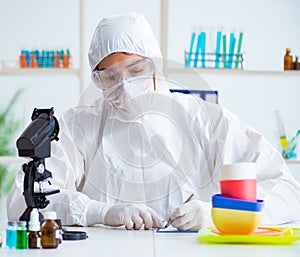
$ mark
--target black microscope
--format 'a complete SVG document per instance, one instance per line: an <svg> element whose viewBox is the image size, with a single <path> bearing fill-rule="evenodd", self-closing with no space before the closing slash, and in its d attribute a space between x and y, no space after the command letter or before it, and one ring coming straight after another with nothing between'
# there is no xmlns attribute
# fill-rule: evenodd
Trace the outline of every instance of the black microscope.
<svg viewBox="0 0 300 257"><path fill-rule="evenodd" d="M32 122L26 128L18 139L16 143L18 150L19 157L28 157L33 159L27 163L23 164L22 169L25 174L23 184L24 193L23 193L27 207L26 209L19 219L28 222L30 219L30 213L33 208L41 209L46 208L50 201L46 199L46 196L61 192L59 189L53 190L45 190L43 184L43 183L47 182L51 185L49 180L52 176L52 173L45 168L45 158L50 157L51 153L51 141L58 140L59 126L58 122L54 115L54 108L46 109L39 109L35 108L31 117ZM43 220L43 216L39 211L39 217L41 223ZM34 187L38 184L38 189Z"/></svg>

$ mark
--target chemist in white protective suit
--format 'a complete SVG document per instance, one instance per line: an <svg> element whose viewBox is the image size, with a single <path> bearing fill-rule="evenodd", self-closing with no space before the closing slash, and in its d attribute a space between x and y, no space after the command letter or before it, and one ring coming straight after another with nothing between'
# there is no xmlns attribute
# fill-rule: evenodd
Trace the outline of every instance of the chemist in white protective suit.
<svg viewBox="0 0 300 257"><path fill-rule="evenodd" d="M236 116L219 105L206 102L198 98L182 94L171 94L168 89L168 83L160 73L162 56L157 42L149 25L141 14L131 13L102 19L95 30L90 46L89 55L93 83L102 89L102 96L90 106L80 106L66 111L60 119L60 140L52 143L52 157L46 160L47 168L55 174L52 183L62 191L49 197L50 203L45 210L55 210L64 225L83 225L104 224L110 226L124 226L128 229L147 229L164 226L163 221L174 220L171 225L182 230L194 230L212 224L210 212L212 195L219 192L219 169L221 165L240 162L257 162L258 198L265 200L263 223L275 224L300 220L300 186L291 175L279 152L272 147L261 134L245 124ZM24 212L25 204L22 193L23 172L20 171L8 198L8 220L16 220ZM188 203L182 204L193 193L193 197Z"/></svg>

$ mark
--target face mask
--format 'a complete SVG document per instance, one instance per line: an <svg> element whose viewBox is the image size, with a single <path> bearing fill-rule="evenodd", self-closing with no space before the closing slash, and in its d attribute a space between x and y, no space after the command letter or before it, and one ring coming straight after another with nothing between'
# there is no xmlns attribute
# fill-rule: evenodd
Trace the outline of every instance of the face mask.
<svg viewBox="0 0 300 257"><path fill-rule="evenodd" d="M147 100L154 91L153 77L152 76L148 77L142 77L128 80L126 78L121 81L121 83L103 91L103 95L106 102L110 104L115 110L120 112L124 114L130 115L137 114L142 112L147 101Z"/></svg>

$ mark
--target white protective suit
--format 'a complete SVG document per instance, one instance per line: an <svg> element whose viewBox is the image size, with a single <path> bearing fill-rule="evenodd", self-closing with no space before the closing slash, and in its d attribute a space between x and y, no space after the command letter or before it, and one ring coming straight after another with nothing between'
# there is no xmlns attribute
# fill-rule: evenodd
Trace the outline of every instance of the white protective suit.
<svg viewBox="0 0 300 257"><path fill-rule="evenodd" d="M192 192L195 198L207 202L211 201L212 194L219 193L219 165L240 162L256 162L258 167L257 175L258 185L258 198L265 200L263 223L274 224L300 220L300 186L291 175L279 152L270 145L262 135L244 123L239 118L222 107L188 95L168 93L168 84L163 77L156 75L156 91L139 95L128 112L120 112L103 96L92 105L73 108L64 113L60 119L60 141L52 143L52 157L46 160L47 169L54 173L53 185L61 189L61 193L47 197L51 202L45 210L55 210L64 224L90 225L104 222L105 215L110 206L123 203L143 203L155 210L161 219L165 219L169 209L180 206ZM158 70L161 53L152 31L142 15L130 14L102 20L97 27L91 43L89 58L92 71L102 59L114 52L126 52L152 58ZM25 205L22 194L22 185L23 175L20 170L8 198L8 218L15 221L25 209Z"/></svg>

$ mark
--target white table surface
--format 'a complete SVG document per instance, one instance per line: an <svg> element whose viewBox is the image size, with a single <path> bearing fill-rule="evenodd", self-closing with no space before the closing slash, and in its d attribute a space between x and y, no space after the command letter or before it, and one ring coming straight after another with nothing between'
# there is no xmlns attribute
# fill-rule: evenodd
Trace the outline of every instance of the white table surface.
<svg viewBox="0 0 300 257"><path fill-rule="evenodd" d="M290 245L260 245L226 244L207 244L199 240L196 233L158 233L154 230L144 231L146 230L133 231L129 231L122 228L114 229L102 226L86 228L69 228L69 230L77 230L86 231L89 237L85 240L75 241L65 241L56 249L23 250L7 249L4 243L0 251L0 256L23 256L64 257L79 256L86 257L101 256L105 257L110 256L151 257L170 257L191 257L195 256L208 257L249 257L284 257L282 256L293 257L300 257L300 240ZM5 232L2 228L1 234L4 238Z"/></svg>

